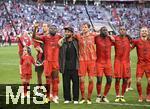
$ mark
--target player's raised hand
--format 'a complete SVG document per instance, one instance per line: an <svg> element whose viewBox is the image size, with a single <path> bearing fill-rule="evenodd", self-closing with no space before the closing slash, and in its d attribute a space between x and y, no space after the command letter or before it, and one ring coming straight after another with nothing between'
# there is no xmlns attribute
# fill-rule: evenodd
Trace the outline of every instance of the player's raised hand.
<svg viewBox="0 0 150 109"><path fill-rule="evenodd" d="M34 23L34 28L38 28L39 27L39 23L37 22Z"/></svg>
<svg viewBox="0 0 150 109"><path fill-rule="evenodd" d="M15 36L18 38L20 38L22 36L19 34Z"/></svg>

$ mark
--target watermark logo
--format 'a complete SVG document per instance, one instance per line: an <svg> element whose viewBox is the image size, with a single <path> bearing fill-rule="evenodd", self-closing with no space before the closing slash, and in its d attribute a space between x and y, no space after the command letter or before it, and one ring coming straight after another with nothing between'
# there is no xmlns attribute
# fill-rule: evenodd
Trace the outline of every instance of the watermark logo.
<svg viewBox="0 0 150 109"><path fill-rule="evenodd" d="M46 93L47 91L45 85L41 86L35 85L36 84L31 84L31 85L26 87L26 91L25 91L25 87L21 85L17 84L0 84L0 91L1 89L0 94L0 109L5 109L7 106L7 109L17 109L15 108L20 109L27 107L26 108L30 107L30 109L32 109L31 107L38 109L44 109L44 107L49 109L50 107L50 103L45 103L46 99ZM24 91L25 92L27 93L25 95ZM21 107L19 108L16 107Z"/></svg>

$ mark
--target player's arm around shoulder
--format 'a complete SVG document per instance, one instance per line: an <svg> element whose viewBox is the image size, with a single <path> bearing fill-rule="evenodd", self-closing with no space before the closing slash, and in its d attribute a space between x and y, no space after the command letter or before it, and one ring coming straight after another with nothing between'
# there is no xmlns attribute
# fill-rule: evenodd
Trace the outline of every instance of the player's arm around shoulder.
<svg viewBox="0 0 150 109"><path fill-rule="evenodd" d="M114 38L117 36L113 35L109 35L108 33L108 37L112 40L110 41L115 42L116 39Z"/></svg>
<svg viewBox="0 0 150 109"><path fill-rule="evenodd" d="M136 39L132 39L131 41L130 39L130 45L132 51L136 46L136 45L138 42L138 40Z"/></svg>
<svg viewBox="0 0 150 109"><path fill-rule="evenodd" d="M62 35L58 42L58 45L61 47L62 46L64 42L66 37L64 36L63 38Z"/></svg>

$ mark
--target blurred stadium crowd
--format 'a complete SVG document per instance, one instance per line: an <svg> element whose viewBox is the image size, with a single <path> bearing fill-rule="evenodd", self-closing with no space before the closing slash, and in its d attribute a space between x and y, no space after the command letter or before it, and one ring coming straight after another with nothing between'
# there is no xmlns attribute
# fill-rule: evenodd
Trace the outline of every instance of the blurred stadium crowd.
<svg viewBox="0 0 150 109"><path fill-rule="evenodd" d="M108 31L112 31L113 33L117 33L118 28L120 25L124 25L127 29L130 36L134 38L139 37L139 30L142 26L146 26L150 28L150 2L148 6L148 4L140 4L136 2L128 2L130 3L122 2L106 2L106 1L99 3L95 3L92 5L75 5L59 4L55 1L52 3L43 3L33 2L35 1L30 2L27 0L23 0L21 3L20 0L8 0L4 2L0 2L0 35L2 43L4 42L2 41L15 41L16 31L18 34L25 30L27 30L31 32L33 27L33 22L37 21L41 23L46 22L56 25L58 27L60 34L62 31L63 27L69 23L71 23L76 31L80 31L80 23L84 21L86 21L90 22L95 25L101 26L101 24L107 24L107 28L112 28ZM12 25L13 23L14 27ZM101 27L96 27L99 28Z"/></svg>

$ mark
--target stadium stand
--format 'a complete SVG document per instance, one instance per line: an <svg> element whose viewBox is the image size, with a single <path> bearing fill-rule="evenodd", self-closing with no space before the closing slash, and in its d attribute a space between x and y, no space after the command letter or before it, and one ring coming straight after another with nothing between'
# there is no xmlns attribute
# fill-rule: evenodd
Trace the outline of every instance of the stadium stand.
<svg viewBox="0 0 150 109"><path fill-rule="evenodd" d="M110 2L104 1L102 0L99 4L95 3L92 5L69 5L57 4L57 2L56 1L52 3L42 3L40 4L36 2L36 4L34 1L30 2L27 0L21 0L23 1L15 0L8 0L4 2L0 2L0 32L1 40L3 35L5 36L6 42L11 35L11 39L15 42L15 40L16 32L19 34L20 33L24 30L32 31L33 23L35 21L43 22L47 22L51 24L54 24L60 29L59 32L62 32L63 27L67 24L70 23L74 26L75 30L75 31L79 31L80 27L80 23L84 22L82 21L87 21L93 24L95 29L98 30L100 27L105 26L109 29L108 30L114 33L117 33L118 28L120 25L124 25L127 29L129 34L134 38L135 37L139 37L139 28L142 26L146 26L150 28L150 16L149 5L138 4L137 2L128 2L128 6L126 3L122 2ZM12 27L12 22L15 27L16 31L15 33L14 27Z"/></svg>

